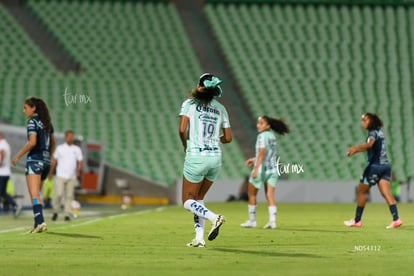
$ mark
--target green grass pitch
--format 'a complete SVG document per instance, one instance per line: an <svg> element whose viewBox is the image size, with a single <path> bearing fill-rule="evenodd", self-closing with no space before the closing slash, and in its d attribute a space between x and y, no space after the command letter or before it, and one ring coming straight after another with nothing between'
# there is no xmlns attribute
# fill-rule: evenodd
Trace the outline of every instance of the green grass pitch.
<svg viewBox="0 0 414 276"><path fill-rule="evenodd" d="M262 203L258 207L258 229L242 229L239 225L247 219L247 204L243 202L225 203L206 203L212 211L225 215L227 221L222 227L216 240L207 243L205 248L188 248L184 245L193 238L194 233L191 213L178 206L172 206L146 209L135 207L123 212L118 206L82 208L80 217L69 223L50 221L50 213L46 212L46 217L49 228L47 232L38 234L27 234L33 221L29 210L15 220L10 216L0 215L0 275L183 275L380 275L412 275L414 255L414 204L398 204L399 212L404 224L400 229L385 230L385 226L392 221L386 203L367 204L363 219L364 226L359 229L344 227L342 221L353 217L355 204L302 204L282 203L278 205L278 228L271 230L259 228L267 222L267 205ZM206 236L211 226L207 223Z"/></svg>

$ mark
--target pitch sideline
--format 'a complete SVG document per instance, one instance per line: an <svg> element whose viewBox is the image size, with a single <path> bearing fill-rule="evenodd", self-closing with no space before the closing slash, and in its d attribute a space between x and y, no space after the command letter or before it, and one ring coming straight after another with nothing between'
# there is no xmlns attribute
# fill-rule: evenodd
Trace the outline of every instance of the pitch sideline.
<svg viewBox="0 0 414 276"><path fill-rule="evenodd" d="M90 220L84 222L73 224L63 226L53 227L53 230L73 228L76 227L95 223L105 218L112 219L110 220L130 215L141 215L147 213L157 211L155 212L160 212L165 210L166 207L158 207L158 208L139 211L123 214L118 214L109 216L101 217ZM0 230L0 234L10 233L28 229L28 227L19 227L15 228L2 230ZM25 231L24 233L20 233L23 234L28 234Z"/></svg>

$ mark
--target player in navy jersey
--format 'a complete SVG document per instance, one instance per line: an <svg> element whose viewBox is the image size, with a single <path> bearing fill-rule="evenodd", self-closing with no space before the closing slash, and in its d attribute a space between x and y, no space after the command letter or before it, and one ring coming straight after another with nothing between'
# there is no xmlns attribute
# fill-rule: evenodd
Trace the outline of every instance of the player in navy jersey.
<svg viewBox="0 0 414 276"><path fill-rule="evenodd" d="M208 219L212 223L212 227L208 235L208 240L214 240L219 233L219 229L225 220L223 216L215 213L205 207L203 199L206 194L218 175L222 164L222 158L221 154L220 143L230 143L232 139L229 120L227 112L224 106L215 99L221 96L222 91L220 85L222 81L218 78L208 73L204 73L199 79L198 85L191 93L190 98L183 102L180 113L179 135L186 155L184 164L183 173L182 201L185 208L194 214L194 225L196 233L196 237L186 246L193 247L204 247L204 219Z"/></svg>
<svg viewBox="0 0 414 276"><path fill-rule="evenodd" d="M386 227L387 229L396 228L402 225L402 221L399 217L396 202L390 191L390 186L391 168L387 157L384 134L381 129L384 126L382 121L375 113L366 113L362 115L362 127L368 131L366 143L359 145L349 147L347 155L349 157L358 152L367 151L367 165L361 177L357 192L357 205L355 218L348 221L344 221L344 224L349 227L361 227L362 223L361 219L366 202L366 195L371 187L377 184L382 196L383 196L389 206L389 209L393 218L393 220L390 225Z"/></svg>
<svg viewBox="0 0 414 276"><path fill-rule="evenodd" d="M39 233L47 230L47 226L44 220L43 215L42 204L40 194L43 182L49 173L51 156L55 146L54 132L48 109L44 101L41 98L29 97L24 102L23 112L28 119L27 124L27 133L28 141L24 147L17 153L13 159L13 165L16 165L20 158L27 153L26 168L26 180L29 193L31 197L34 216L34 228L29 232L34 233Z"/></svg>

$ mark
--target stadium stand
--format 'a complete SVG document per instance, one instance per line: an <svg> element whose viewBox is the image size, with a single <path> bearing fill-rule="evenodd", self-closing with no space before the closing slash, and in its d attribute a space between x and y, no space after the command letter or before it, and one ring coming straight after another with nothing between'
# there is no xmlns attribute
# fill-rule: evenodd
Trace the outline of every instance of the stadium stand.
<svg viewBox="0 0 414 276"><path fill-rule="evenodd" d="M145 177L163 185L171 185L176 178L181 177L183 158L182 148L178 136L178 113L181 104L193 87L202 69L186 36L174 6L164 1L141 2L121 1L27 1L27 4L69 53L80 63L83 72L64 74L56 70L25 35L13 19L2 9L1 31L6 33L2 46L5 52L11 54L5 57L7 67L2 67L0 86L4 92L1 98L8 101L9 111L2 109L2 118L7 118L10 123L17 125L24 125L25 119L20 114L20 106L28 93L47 98L50 107L56 130L62 132L67 129L72 129L86 139L104 142L106 159L109 163ZM225 179L239 178L243 167L243 157L236 140L224 148L224 166L220 176ZM13 111L10 117L9 110Z"/></svg>
<svg viewBox="0 0 414 276"><path fill-rule="evenodd" d="M304 165L305 173L288 175L294 179L317 180L348 180L357 178L364 164L364 157L350 159L345 157L347 146L363 141L364 131L360 129L359 118L364 111L376 111L385 122L389 154L394 170L401 179L412 174L414 157L413 58L414 8L411 1L291 0L207 0L204 11L225 57L227 63L253 118L264 113L286 118L293 133L279 139L279 152L282 163ZM201 65L186 34L174 5L166 1L92 1L27 0L27 4L61 45L81 65L81 72L62 73L44 56L10 15L0 4L0 53L3 63L0 69L1 120L16 125L24 125L25 120L19 107L25 97L31 94L47 98L57 131L63 131L69 128L89 139L102 141L105 145L106 158L109 163L165 185L171 184L181 173L183 155L177 133L178 111L181 103L201 71ZM224 166L221 178L239 178L246 173L243 163L244 157L236 139L232 144L224 146ZM80 96L91 98L91 103L81 103Z"/></svg>
<svg viewBox="0 0 414 276"><path fill-rule="evenodd" d="M325 180L354 179L360 172L364 162L363 157L350 159L345 158L347 146L363 141L364 133L360 128L359 117L363 112L370 111L377 112L384 120L389 149L389 155L396 173L403 178L412 174L413 166L413 119L414 113L412 103L414 99L412 78L413 74L412 59L413 7L396 6L285 5L269 4L264 1L209 1L205 12L237 81L242 89L242 95L255 115L268 114L285 117L291 126L292 132L287 139L279 139L281 161L302 163L307 173L300 175L291 175L292 178L318 179Z"/></svg>

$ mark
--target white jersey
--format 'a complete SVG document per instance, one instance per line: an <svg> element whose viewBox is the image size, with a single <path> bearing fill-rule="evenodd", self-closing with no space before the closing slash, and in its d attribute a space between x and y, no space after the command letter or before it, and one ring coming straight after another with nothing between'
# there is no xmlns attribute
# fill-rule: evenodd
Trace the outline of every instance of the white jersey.
<svg viewBox="0 0 414 276"><path fill-rule="evenodd" d="M199 105L194 99L188 99L183 102L179 115L188 117L189 119L188 137L187 144L187 155L196 156L221 156L220 141L221 128L230 128L230 124L227 112L224 106L214 99L206 106Z"/></svg>
<svg viewBox="0 0 414 276"><path fill-rule="evenodd" d="M11 151L10 146L5 139L1 139L3 140L0 140L0 152L3 151L4 151L4 156L2 165L0 165L0 176L10 176L11 172L10 165L11 155Z"/></svg>
<svg viewBox="0 0 414 276"><path fill-rule="evenodd" d="M76 177L76 171L78 162L83 160L82 152L79 146L73 144L71 145L65 143L58 146L57 147L53 155L53 156L57 161L56 176L67 179L72 179Z"/></svg>

